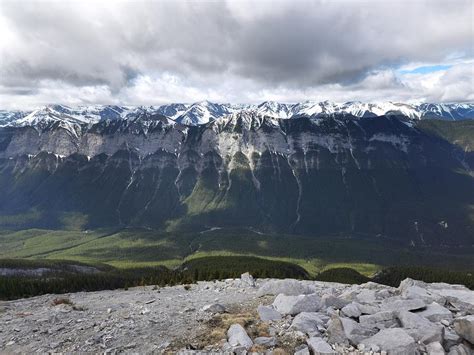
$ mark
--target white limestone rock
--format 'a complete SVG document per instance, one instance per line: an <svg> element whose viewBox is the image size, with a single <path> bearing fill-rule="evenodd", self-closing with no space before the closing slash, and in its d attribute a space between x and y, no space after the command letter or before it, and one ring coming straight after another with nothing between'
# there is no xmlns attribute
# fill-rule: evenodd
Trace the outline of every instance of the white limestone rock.
<svg viewBox="0 0 474 355"><path fill-rule="evenodd" d="M438 342L432 342L426 346L426 350L429 355L445 355L445 351L442 345Z"/></svg>
<svg viewBox="0 0 474 355"><path fill-rule="evenodd" d="M332 307L335 309L341 309L350 303L348 302L350 301L335 296L331 294L325 294L321 297L325 308Z"/></svg>
<svg viewBox="0 0 474 355"><path fill-rule="evenodd" d="M201 310L202 312L217 313L225 313L226 311L226 307L220 304L216 303L214 304L209 304L202 307Z"/></svg>
<svg viewBox="0 0 474 355"><path fill-rule="evenodd" d="M442 320L446 320L451 321L453 318L451 311L435 302L431 302L433 303L427 305L425 310L423 310L419 312L417 312L417 314L424 317L433 322L441 322Z"/></svg>
<svg viewBox="0 0 474 355"><path fill-rule="evenodd" d="M397 313L397 317L403 327L415 340L425 344L436 342L442 343L444 335L444 327L440 325L431 322L425 318L416 314L406 311L401 311Z"/></svg>
<svg viewBox="0 0 474 355"><path fill-rule="evenodd" d="M386 311L408 311L425 309L426 305L424 301L420 299L401 299L396 297L392 297L382 301L381 308Z"/></svg>
<svg viewBox="0 0 474 355"><path fill-rule="evenodd" d="M321 309L322 304L321 299L317 294L307 294L295 296L288 296L284 294L279 294L273 302L273 306L280 314L284 314L295 315L302 312L315 312Z"/></svg>
<svg viewBox="0 0 474 355"><path fill-rule="evenodd" d="M246 285L251 287L255 287L256 285L255 281L252 275L251 275L247 272L241 275L241 281Z"/></svg>
<svg viewBox="0 0 474 355"><path fill-rule="evenodd" d="M290 327L291 329L295 329L305 333L311 336L317 334L319 334L319 330L325 327L328 321L329 321L329 317L323 314L315 312L302 312L295 316Z"/></svg>
<svg viewBox="0 0 474 355"><path fill-rule="evenodd" d="M474 315L467 315L469 316L460 317L454 320L454 327L456 331L462 338L466 340L472 344L474 344Z"/></svg>
<svg viewBox="0 0 474 355"><path fill-rule="evenodd" d="M258 337L254 339L254 343L258 345L261 345L267 347L271 347L276 346L277 342L275 338L276 337Z"/></svg>
<svg viewBox="0 0 474 355"><path fill-rule="evenodd" d="M259 305L257 309L259 316L262 321L271 321L280 320L283 316L272 307L271 306L267 306Z"/></svg>
<svg viewBox="0 0 474 355"><path fill-rule="evenodd" d="M334 344L344 344L348 345L351 344L355 346L365 339L375 334L377 330L375 328L367 327L358 323L352 319L335 316L333 316L329 322L326 334L328 335L328 339L329 343Z"/></svg>
<svg viewBox="0 0 474 355"><path fill-rule="evenodd" d="M246 332L244 328L239 324L234 324L232 325L231 325L227 332L228 342L232 347L243 347L247 349L251 348L253 346L253 342Z"/></svg>
<svg viewBox="0 0 474 355"><path fill-rule="evenodd" d="M301 295L314 293L317 290L313 287L302 281L291 279L285 279L283 280L270 280L265 283L258 289L257 294L258 297L266 295L277 295L281 294L288 295Z"/></svg>
<svg viewBox="0 0 474 355"><path fill-rule="evenodd" d="M294 355L310 355L309 348L305 345L301 345L295 349Z"/></svg>
<svg viewBox="0 0 474 355"><path fill-rule="evenodd" d="M361 312L358 306L355 302L351 302L351 303L345 306L341 309L342 314L346 316L346 317L357 318L361 315Z"/></svg>
<svg viewBox="0 0 474 355"><path fill-rule="evenodd" d="M312 337L307 340L307 343L309 347L312 351L314 355L336 355L336 353L332 347L325 341L321 338L317 337Z"/></svg>
<svg viewBox="0 0 474 355"><path fill-rule="evenodd" d="M462 344L458 344L460 345L453 346L449 351L448 355L472 355L474 351L468 345Z"/></svg>
<svg viewBox="0 0 474 355"><path fill-rule="evenodd" d="M375 327L381 330L382 329L396 327L398 326L398 321L395 312L391 311L384 311L369 315L363 315L359 317L360 324L369 327Z"/></svg>
<svg viewBox="0 0 474 355"><path fill-rule="evenodd" d="M413 355L417 354L416 344L414 339L404 330L400 328L391 328L382 330L373 336L362 341L361 344L364 344L365 348L370 348L373 346L377 346L381 350L387 352L387 355Z"/></svg>

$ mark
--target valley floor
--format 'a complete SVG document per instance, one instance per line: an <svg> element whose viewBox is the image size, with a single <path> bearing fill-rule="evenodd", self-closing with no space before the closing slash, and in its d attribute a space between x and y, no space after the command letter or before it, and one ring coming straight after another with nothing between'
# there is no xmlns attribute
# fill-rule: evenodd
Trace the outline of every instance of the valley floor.
<svg viewBox="0 0 474 355"><path fill-rule="evenodd" d="M127 268L162 265L173 268L191 259L210 256L245 255L290 262L303 267L311 276L328 268L343 267L350 267L367 276L371 275L386 266L401 265L428 266L461 270L474 270L474 249L471 245L457 248L420 246L412 247L401 245L387 239L358 236L314 236L267 234L247 229L230 229L210 228L209 230L194 232L166 232L142 229L102 230L85 231L77 230L56 230L32 229L16 231L12 230L0 230L0 258L68 260L94 264L103 263L122 268Z"/></svg>

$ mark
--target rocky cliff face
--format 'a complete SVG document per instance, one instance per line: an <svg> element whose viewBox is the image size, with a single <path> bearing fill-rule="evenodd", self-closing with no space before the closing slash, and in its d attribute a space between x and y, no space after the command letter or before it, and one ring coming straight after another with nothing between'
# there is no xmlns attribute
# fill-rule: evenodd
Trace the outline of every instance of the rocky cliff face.
<svg viewBox="0 0 474 355"><path fill-rule="evenodd" d="M247 226L268 231L322 235L338 234L379 238L393 238L412 245L448 244L455 245L472 244L473 236L469 211L474 201L474 181L470 174L470 155L451 143L417 128L413 122L402 116L387 116L360 118L350 115L335 115L303 117L284 120L260 115L255 111L241 111L204 125L185 126L160 115L145 114L128 120L105 120L92 124L67 125L55 122L40 128L33 126L0 128L0 210L7 225L13 216L23 216L34 210L43 217L35 221L13 218L16 224L60 226L61 214L65 212L80 213L87 216L90 227L117 225L162 228L193 228L197 226Z"/></svg>

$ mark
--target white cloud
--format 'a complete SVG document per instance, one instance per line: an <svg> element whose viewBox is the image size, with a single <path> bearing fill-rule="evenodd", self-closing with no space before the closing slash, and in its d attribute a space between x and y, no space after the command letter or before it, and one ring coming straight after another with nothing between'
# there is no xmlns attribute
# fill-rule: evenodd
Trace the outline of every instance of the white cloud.
<svg viewBox="0 0 474 355"><path fill-rule="evenodd" d="M297 101L309 99L354 100L387 100L464 101L472 100L472 59L474 55L472 43L472 0L436 1L420 0L391 2L370 0L366 1L283 0L258 2L242 0L212 2L190 1L70 1L0 1L0 107L33 106L46 103L92 103L155 104L166 102L187 102L207 99L216 101L253 102L277 98L282 101ZM404 75L400 73L422 65L452 65L451 69L428 74Z"/></svg>

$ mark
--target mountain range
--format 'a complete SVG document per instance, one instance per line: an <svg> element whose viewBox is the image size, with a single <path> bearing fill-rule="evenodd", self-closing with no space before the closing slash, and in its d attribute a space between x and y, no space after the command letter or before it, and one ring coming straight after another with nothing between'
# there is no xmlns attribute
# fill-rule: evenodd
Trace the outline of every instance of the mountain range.
<svg viewBox="0 0 474 355"><path fill-rule="evenodd" d="M49 105L33 111L16 111L0 110L0 126L21 126L30 125L43 126L56 121L81 124L86 123L94 124L102 120L109 120L132 119L144 113L152 114L161 114L181 124L192 125L204 124L239 111L253 111L260 115L276 118L287 119L302 116L309 116L342 113L350 114L359 117L372 117L389 114L398 114L406 116L412 119L421 119L434 118L450 120L474 119L474 104L461 104L457 103L445 104L409 104L392 102L370 103L356 102L336 103L327 101L321 102L306 102L289 104L267 101L257 105L245 104L222 104L203 101L190 104L184 104L176 103L159 106L138 107L109 105L80 106L74 108L62 105Z"/></svg>
<svg viewBox="0 0 474 355"><path fill-rule="evenodd" d="M157 108L110 106L92 106L73 109L63 106L51 106L23 115L10 115L10 121L0 128L0 226L7 228L64 228L70 220L80 221L81 228L136 227L181 231L198 231L212 228L243 227L275 234L335 235L397 241L408 246L448 245L457 247L473 244L474 168L474 121L418 119L432 117L433 111L456 119L471 117L472 105L461 104L426 106L423 114L404 104L373 105L367 104L344 104L336 107L330 103L286 105L268 102L255 106L221 105L206 103L189 105L170 105Z"/></svg>

